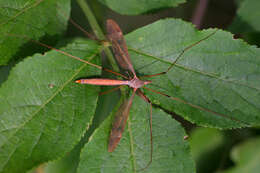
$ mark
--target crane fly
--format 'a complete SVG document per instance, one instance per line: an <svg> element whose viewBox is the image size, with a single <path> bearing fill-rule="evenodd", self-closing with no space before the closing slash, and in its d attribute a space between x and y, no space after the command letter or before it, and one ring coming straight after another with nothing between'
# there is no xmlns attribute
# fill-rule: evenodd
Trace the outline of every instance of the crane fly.
<svg viewBox="0 0 260 173"><path fill-rule="evenodd" d="M111 45L114 53L114 57L124 74L119 73L115 71L107 69L95 64L58 49L52 47L40 42L32 40L26 36L22 36L14 35L15 37L19 37L26 38L30 40L35 43L54 50L70 57L76 60L80 61L98 69L101 69L125 79L123 80L115 79L99 78L79 79L74 82L81 84L97 85L108 86L120 86L115 89L117 89L124 85L133 88L132 95L121 104L115 115L114 123L110 132L110 136L108 140L108 152L113 152L116 148L119 143L125 128L129 114L135 95L138 95L144 101L149 104L150 108L150 113L149 111L150 119L149 125L150 129L150 159L148 163L140 170L145 169L152 163L153 155L153 146L152 123L152 105L151 98L148 98L141 89L145 89L150 91L167 97L172 100L188 105L190 107L219 116L241 123L241 121L236 119L232 117L229 117L224 114L216 112L210 109L205 108L182 99L168 95L162 92L151 89L152 88L145 87L153 82L149 80L141 80L142 78L137 76L136 72L131 61L123 34L119 26L111 19L107 21L107 38ZM170 63L168 68L164 71L159 73L147 75L141 77L153 77L163 75L168 73L187 50L212 36L217 31L215 31L201 39L183 49L178 55L173 62ZM81 28L81 27L71 20L71 23L84 32L89 37L92 39L97 40L95 37L93 37ZM48 87L53 88L55 84L49 84ZM22 13L17 13L19 14L7 21L10 21ZM185 141L189 136L184 136ZM30 8L26 8L23 12ZM39 4L43 0L40 0ZM35 3L36 6L38 3Z"/></svg>
<svg viewBox="0 0 260 173"><path fill-rule="evenodd" d="M22 37L47 48L52 49L60 53L87 64L96 68L101 69L125 79L125 80L112 79L102 78L98 78L80 79L75 81L76 83L81 84L95 85L106 86L120 86L115 89L121 88L119 87L126 85L133 89L132 94L129 99L125 100L121 105L116 113L113 125L110 134L108 148L108 152L113 152L116 148L122 136L128 117L130 109L132 105L133 100L136 94L140 97L146 102L150 105L150 117L149 121L150 133L150 160L142 170L146 169L152 163L153 153L153 147L152 124L152 103L148 97L141 91L141 88L146 89L150 91L167 97L173 100L189 105L189 106L221 116L226 116L192 104L178 98L173 97L158 91L146 87L144 86L153 82L149 80L140 80L137 76L128 53L128 50L121 30L117 23L110 19L107 22L107 40L111 43L114 56L120 68L126 75L119 73L109 69L104 68L100 66L87 61L63 51L52 47L41 42L33 40L25 36L21 36L12 34L7 35L18 37ZM141 76L144 77L150 77L163 75L169 72L174 65L187 50L212 36L216 31L212 33L184 49L171 64L167 70L156 74ZM82 30L82 28L78 25L70 18L70 22L78 29ZM84 31L87 36L91 35L85 31ZM91 37L91 39L98 40L94 37ZM103 44L108 44L103 41L102 40Z"/></svg>
<svg viewBox="0 0 260 173"><path fill-rule="evenodd" d="M137 76L131 61L123 34L120 28L114 20L108 19L106 24L107 32L107 38L111 43L114 56L118 64L121 69L129 74L129 77L125 80L107 79L101 78L83 79L77 80L74 82L81 84L95 85L108 86L121 86L126 85L133 89L132 96L131 94L130 98L123 102L116 113L114 121L110 134L108 148L108 152L113 152L119 143L127 121L134 97L136 94L142 98L146 102L150 105L150 119L149 123L150 131L150 143L151 147L150 156L150 160L147 164L142 170L147 168L152 162L153 145L152 130L152 104L148 97L147 98L139 88L145 88L151 91L162 95L169 96L151 89L144 87L153 82L149 80L140 80ZM174 65L186 50L192 47L202 41L208 38L216 32L214 32L203 39L190 46L183 50L183 51L170 66L165 72L163 72L151 75L147 75L144 77L149 77L162 75L167 73Z"/></svg>
<svg viewBox="0 0 260 173"><path fill-rule="evenodd" d="M52 47L40 42L36 41L24 36L12 35L18 37L26 38L42 46L52 49L65 55L99 69L112 73L125 79L126 80L108 79L100 78L84 79L80 79L75 81L76 83L83 84L95 85L110 86L119 86L118 88L124 85L126 85L133 89L132 94L129 99L125 100L121 105L116 113L115 119L110 133L108 148L108 152L113 152L116 148L121 138L128 118L129 112L133 102L135 95L139 96L146 102L150 105L150 120L149 124L150 130L150 160L147 164L143 169L147 168L152 162L153 154L153 148L152 125L152 103L148 97L141 91L141 88L146 89L150 91L167 97L172 100L180 102L194 108L237 121L236 119L232 118L205 108L198 106L180 99L149 88L145 86L153 82L149 80L142 80L138 78L133 66L131 60L129 56L127 47L124 39L123 34L119 26L111 19L107 21L107 37L112 46L112 49L114 53L114 57L122 70L126 75L104 68L100 66L84 60L61 50ZM198 41L183 49L182 51L176 58L169 66L167 70L156 74L141 76L144 77L150 77L163 75L169 72L176 63L184 53L186 51L192 47L207 39L213 35L216 31ZM76 24L73 20L70 20L72 24L81 30L80 26Z"/></svg>
<svg viewBox="0 0 260 173"><path fill-rule="evenodd" d="M111 43L113 52L114 52L114 57L122 70L126 75L102 67L58 49L52 47L38 41L33 40L25 36L21 36L12 34L7 35L18 37L22 37L47 48L52 49L60 53L99 69L112 73L125 79L125 80L112 79L102 78L98 78L80 79L75 81L76 83L81 84L95 85L106 86L120 86L115 89L121 88L119 87L126 85L133 89L132 94L129 99L125 100L121 105L116 113L113 125L110 134L108 148L108 152L113 152L116 148L122 136L128 117L130 109L132 105L133 100L136 94L140 97L146 102L150 105L150 117L149 121L150 133L150 161L140 170L146 169L152 163L153 153L153 146L152 123L152 103L148 97L141 91L141 88L167 97L172 100L182 103L194 108L236 121L242 123L236 119L217 112L215 112L209 109L198 106L181 99L166 94L159 91L154 90L145 86L150 84L153 82L149 80L142 80L138 78L133 66L131 60L129 56L127 47L124 39L123 34L119 26L111 19L107 21L107 40ZM169 72L186 51L196 45L212 36L217 31L215 31L198 41L183 49L181 52L169 66L165 71L158 73L150 75L145 75L141 77L150 77L163 75ZM69 21L78 28L81 27L72 20ZM104 45L107 43L103 41Z"/></svg>
<svg viewBox="0 0 260 173"><path fill-rule="evenodd" d="M123 85L127 85L133 89L133 93L129 99L123 102L116 114L112 129L111 130L109 141L108 150L109 152L113 152L118 144L122 136L128 117L129 113L134 97L136 93L145 101L150 104L150 110L152 105L150 101L142 92L139 88L141 88L145 85L149 84L153 81L145 80L140 80L137 76L130 59L124 38L121 30L119 26L113 20L109 19L107 22L107 36L112 45L113 53L114 51L114 56L118 63L121 69L126 71L130 73L128 79L126 80L104 79L100 78L90 79L84 79L76 80L76 83L93 85L114 86L118 85L122 86ZM151 117L150 120L150 129L152 129ZM152 140L152 130L151 132L151 142ZM152 151L151 153L151 159L152 157ZM152 115L150 113L150 118ZM152 144L151 147L152 149Z"/></svg>

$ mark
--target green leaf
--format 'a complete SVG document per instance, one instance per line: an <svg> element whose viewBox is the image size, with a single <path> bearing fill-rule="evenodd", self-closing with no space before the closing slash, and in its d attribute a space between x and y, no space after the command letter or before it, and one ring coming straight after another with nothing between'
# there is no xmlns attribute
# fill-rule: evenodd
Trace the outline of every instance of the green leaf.
<svg viewBox="0 0 260 173"><path fill-rule="evenodd" d="M240 5L246 0L235 0L236 5L239 7L240 7Z"/></svg>
<svg viewBox="0 0 260 173"><path fill-rule="evenodd" d="M72 83L76 78L99 74L88 70L87 68L96 69L66 57L59 61L60 54L52 51L54 57L47 58L49 53L26 59L15 67L7 80L0 89L0 126L0 172L22 172L40 163L59 158L72 149L78 141L91 121L96 105L96 86L79 86ZM152 88L159 90L173 97L177 97L192 104L226 115L228 117L222 117L193 107L157 94L152 94L146 90L147 95L152 101L168 111L174 111L187 119L200 125L221 128L231 128L252 125L259 125L259 110L260 106L259 91L260 82L259 77L259 49L248 45L240 40L234 40L230 33L218 30L213 36L188 50L173 69L165 76L154 77ZM170 64L184 48L216 31L212 30L197 31L194 27L187 23L179 20L168 19L160 21L131 33L127 37L128 44L134 65L140 74L152 74L166 70ZM138 126L138 128L132 128L134 143L146 147L142 150L134 145L133 149L137 155L136 159L129 148L129 133L127 126L123 139L114 153L107 153L107 144L109 132L111 128L111 118L105 122L104 126L96 131L82 153L80 170L85 170L85 163L91 168L103 169L100 165L109 165L105 169L120 169L121 163L116 165L113 161L120 162L122 158L126 158L125 163L130 173L133 169L134 160L136 160L136 169L144 167L149 160L150 149L148 119L149 109L136 96L129 122L133 127ZM152 166L145 171L154 170L158 172L166 170L178 172L194 172L194 165L191 160L187 144L183 139L183 129L173 120L160 110L153 109L153 129L155 149ZM80 57L90 57L100 51L93 42L87 42L87 54L83 55L85 47L76 44L71 53ZM20 33L25 36L31 33ZM95 90L88 93L89 88ZM111 168L110 163L116 166ZM67 126L70 122L74 125ZM147 64L146 68L140 68ZM72 115L78 115L74 119ZM84 157L90 155L95 157ZM127 148L123 148L126 143ZM48 104L44 104L49 100Z"/></svg>
<svg viewBox="0 0 260 173"><path fill-rule="evenodd" d="M27 58L15 66L11 71L7 81L3 83L0 90L0 173L10 173L23 172L41 163L63 156L66 152L70 151L79 140L91 123L95 109L99 90L97 86L86 86L78 85L73 81L79 77L97 75L101 74L97 69L88 65L68 57L54 50L43 55L38 53L32 57ZM72 54L76 56L84 58L94 63L98 63L96 55L101 50L94 41L76 40L62 50Z"/></svg>
<svg viewBox="0 0 260 173"><path fill-rule="evenodd" d="M118 0L99 0L99 1L113 10L121 14L130 15L136 15L149 12L150 11L159 9L164 8L175 7L180 4L185 2L185 0L159 0L161 1L155 0L148 0L150 1L144 0L124 0L123 4L122 1Z"/></svg>
<svg viewBox="0 0 260 173"><path fill-rule="evenodd" d="M218 130L217 129L203 128L197 128L199 129L195 129L190 136L190 142L192 150L192 154L195 160L198 160L203 154L215 149L220 146L223 142L224 141L224 137L222 133Z"/></svg>
<svg viewBox="0 0 260 173"><path fill-rule="evenodd" d="M152 78L152 84L146 86L182 100L183 102L177 101L155 93L145 90L150 99L156 104L165 109L176 113L188 120L202 126L221 128L233 128L260 125L260 96L259 92L260 88L260 50L253 46L250 46L241 40L234 40L231 34L221 30L211 29L198 31L190 24L180 20L168 19L164 19L139 29L127 35L126 38L130 53L135 69L138 69L139 74L154 74L167 70L170 65L185 48L193 44L215 32L212 36L189 49L184 54L170 71L166 75L156 76Z"/></svg>
<svg viewBox="0 0 260 173"><path fill-rule="evenodd" d="M235 33L239 33L256 32L260 32L260 23L258 22L260 17L259 9L260 7L260 1L258 0L243 0L245 1L241 2L240 6L237 12L237 14L234 20L229 29L233 32Z"/></svg>
<svg viewBox="0 0 260 173"><path fill-rule="evenodd" d="M12 1L0 0L0 66L5 64L14 56L18 56L21 50L23 55L29 55L32 50L31 46L24 46L28 41L24 39L19 39L21 40L14 39L7 34L25 35L35 40L39 40L40 38L48 36L48 40L57 38L59 36L65 31L70 11L70 0L38 0L26 1L28 0L20 1Z"/></svg>
<svg viewBox="0 0 260 173"><path fill-rule="evenodd" d="M82 151L81 156L80 164L78 169L78 173L89 172L111 172L115 173L120 172L136 172L146 166L150 159L150 140L149 117L149 105L139 97L135 96L132 107L130 111L129 118L120 142L114 152L110 153L108 151L108 141L113 119L111 115L93 134L93 135ZM153 117L152 121L153 125L153 144L154 148L153 153L153 160L150 166L141 172L150 172L148 173L157 172L170 172L175 173L185 172L190 173L195 171L194 163L191 159L189 146L187 141L184 140L185 133L180 124L160 109L153 108Z"/></svg>
<svg viewBox="0 0 260 173"><path fill-rule="evenodd" d="M200 127L193 130L192 131L189 138L193 159L195 160L197 173L198 172L214 172L219 169L220 165L223 160L223 156L227 151L226 147L230 144L225 140L224 134L220 131L216 129L208 128L204 128Z"/></svg>
<svg viewBox="0 0 260 173"><path fill-rule="evenodd" d="M76 173L77 167L78 166L80 149L82 149L78 146L80 145L76 145L76 146L73 150L68 153L62 158L58 160L55 160L51 162L46 163L42 165L40 165L40 168L38 166L35 170L31 170L30 172L27 173L37 173L37 169L40 169L45 173Z"/></svg>
<svg viewBox="0 0 260 173"><path fill-rule="evenodd" d="M260 167L259 163L260 157L260 151L259 147L260 143L260 138L258 137L257 137L249 140L240 144L233 149L232 152L231 156L233 161L235 162L235 166L232 168L226 171L223 171L223 173L254 173L259 171Z"/></svg>

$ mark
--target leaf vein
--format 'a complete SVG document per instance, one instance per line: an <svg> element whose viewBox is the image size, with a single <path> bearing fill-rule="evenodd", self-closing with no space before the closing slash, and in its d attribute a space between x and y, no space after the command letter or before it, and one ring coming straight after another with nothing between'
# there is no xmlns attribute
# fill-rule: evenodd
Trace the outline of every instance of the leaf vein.
<svg viewBox="0 0 260 173"><path fill-rule="evenodd" d="M199 70L197 70L190 68L187 67L176 63L175 66L185 70L201 74L201 75L208 76L212 78L216 78L216 79L231 83L233 83L241 86L245 86L249 88L256 89L256 90L260 91L260 88L243 83L240 82L236 80L228 80L220 77L213 73L210 73ZM142 51L132 48L128 48L129 51L132 51L138 54L142 54L141 55L149 57L157 60L158 61L169 64L173 63L170 61L164 60L160 58L153 55L151 55Z"/></svg>

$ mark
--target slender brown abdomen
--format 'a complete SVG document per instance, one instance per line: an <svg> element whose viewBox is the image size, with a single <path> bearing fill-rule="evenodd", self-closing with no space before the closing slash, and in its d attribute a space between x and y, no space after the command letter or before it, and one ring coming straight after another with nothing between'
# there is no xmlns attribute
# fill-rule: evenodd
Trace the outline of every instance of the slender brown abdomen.
<svg viewBox="0 0 260 173"><path fill-rule="evenodd" d="M97 85L111 86L120 85L128 85L129 83L129 81L125 80L121 80L107 79L98 78L94 79L83 79L77 80L74 82L82 84Z"/></svg>

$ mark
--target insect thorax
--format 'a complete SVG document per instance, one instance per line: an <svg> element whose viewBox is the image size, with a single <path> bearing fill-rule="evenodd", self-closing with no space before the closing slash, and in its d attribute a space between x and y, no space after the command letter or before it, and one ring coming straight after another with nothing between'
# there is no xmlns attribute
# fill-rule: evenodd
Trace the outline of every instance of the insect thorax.
<svg viewBox="0 0 260 173"><path fill-rule="evenodd" d="M133 88L139 88L143 87L143 86L148 84L152 82L150 81L145 81L138 79L140 78L135 77L129 82L129 86Z"/></svg>

